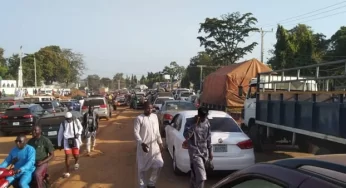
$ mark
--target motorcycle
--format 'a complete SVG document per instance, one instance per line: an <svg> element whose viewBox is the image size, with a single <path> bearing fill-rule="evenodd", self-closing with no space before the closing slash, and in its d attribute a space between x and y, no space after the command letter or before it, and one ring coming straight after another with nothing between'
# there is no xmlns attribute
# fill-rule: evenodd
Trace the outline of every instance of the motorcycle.
<svg viewBox="0 0 346 188"><path fill-rule="evenodd" d="M8 169L6 168L0 168L0 188L9 188L12 184L12 187L16 188L20 186L16 185L19 183L15 180L11 185L6 179L8 177L13 176L15 175L14 170L14 166L15 162L12 162L12 163ZM50 187L49 176L46 170L42 174L43 178L43 182L44 188L48 188ZM35 179L34 178L36 177L33 177L31 182L30 185L31 188L35 188L37 187ZM12 161L16 161L15 159Z"/></svg>

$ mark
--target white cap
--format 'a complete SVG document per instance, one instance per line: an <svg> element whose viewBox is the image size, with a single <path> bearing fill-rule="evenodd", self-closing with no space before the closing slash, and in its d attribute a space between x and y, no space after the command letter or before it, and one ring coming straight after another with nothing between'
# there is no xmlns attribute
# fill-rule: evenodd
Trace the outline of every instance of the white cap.
<svg viewBox="0 0 346 188"><path fill-rule="evenodd" d="M72 118L72 113L70 112L68 112L65 114L65 118Z"/></svg>

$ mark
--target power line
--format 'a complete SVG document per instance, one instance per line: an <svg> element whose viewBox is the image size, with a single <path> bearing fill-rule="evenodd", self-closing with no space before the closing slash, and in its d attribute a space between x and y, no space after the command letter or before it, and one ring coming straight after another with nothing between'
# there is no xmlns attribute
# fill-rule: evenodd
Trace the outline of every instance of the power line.
<svg viewBox="0 0 346 188"><path fill-rule="evenodd" d="M293 19L295 19L299 18L298 20L304 19L310 17L312 17L312 14L311 16L310 14L323 10L336 6L341 4L346 3L346 1L342 1L342 2L337 3L326 7L311 11L307 13L306 13L296 16L291 17L281 20L274 24L266 24L259 27L269 27L274 25L281 24L283 22L292 22L292 18ZM335 10L345 7L346 6L341 6L343 7L339 7L328 11L318 13L313 15L314 16L325 13ZM310 15L310 16L306 16L306 15ZM299 17L304 17L302 18ZM290 19L291 21L289 21Z"/></svg>

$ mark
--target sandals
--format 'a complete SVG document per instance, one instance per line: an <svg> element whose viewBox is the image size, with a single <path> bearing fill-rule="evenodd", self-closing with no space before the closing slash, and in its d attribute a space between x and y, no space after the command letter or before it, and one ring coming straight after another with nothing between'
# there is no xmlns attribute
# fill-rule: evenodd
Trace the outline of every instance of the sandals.
<svg viewBox="0 0 346 188"><path fill-rule="evenodd" d="M74 169L77 170L78 170L80 166L77 162L74 166Z"/></svg>

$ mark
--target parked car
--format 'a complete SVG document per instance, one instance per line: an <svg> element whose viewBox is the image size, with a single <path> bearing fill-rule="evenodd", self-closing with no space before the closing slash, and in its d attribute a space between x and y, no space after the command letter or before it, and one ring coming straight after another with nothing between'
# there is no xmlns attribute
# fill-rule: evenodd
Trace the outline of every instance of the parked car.
<svg viewBox="0 0 346 188"><path fill-rule="evenodd" d="M188 99L192 94L193 96L193 93L188 91L184 91L180 92L180 93L177 98L177 100L183 100L188 101Z"/></svg>
<svg viewBox="0 0 346 188"><path fill-rule="evenodd" d="M38 102L34 103L39 105L44 109L51 113L67 112L69 108L65 107L57 101L55 100L52 101L48 101Z"/></svg>
<svg viewBox="0 0 346 188"><path fill-rule="evenodd" d="M120 106L126 106L127 105L126 101L125 96L121 95L123 96L120 96L116 97L116 102L117 104L115 105Z"/></svg>
<svg viewBox="0 0 346 188"><path fill-rule="evenodd" d="M54 146L57 147L58 143L57 144L58 133L60 126L60 125L65 119L65 114L67 113L61 112L60 113L56 113L47 115L40 118L37 122L37 124L41 126L42 132L43 135L50 139ZM71 112L73 116L73 117L79 119L79 120L82 124L83 120L83 117L81 113L77 111L73 111Z"/></svg>
<svg viewBox="0 0 346 188"><path fill-rule="evenodd" d="M163 122L166 121L171 121L175 115L176 114L182 111L190 110L194 110L198 109L191 103L186 101L170 100L167 100L169 101L164 101L164 102L160 110L158 111L156 111L159 121L161 135L164 137L165 135L165 126Z"/></svg>
<svg viewBox="0 0 346 188"><path fill-rule="evenodd" d="M94 107L94 111L98 114L99 118L106 118L107 120L111 117L112 113L112 107L105 98L106 97L89 97L85 99L85 100L82 107L82 114L85 114L88 110L88 106L92 106Z"/></svg>
<svg viewBox="0 0 346 188"><path fill-rule="evenodd" d="M277 188L327 188L346 187L346 154L341 154L337 155L323 155L305 158L297 158L278 160L273 162L259 163L245 169L236 172L225 178L213 186L212 188L252 188L256 187Z"/></svg>
<svg viewBox="0 0 346 188"><path fill-rule="evenodd" d="M66 108L71 109L74 111L80 111L80 105L79 101L60 101L60 103L66 107Z"/></svg>
<svg viewBox="0 0 346 188"><path fill-rule="evenodd" d="M55 97L51 96L32 96L28 97L24 97L24 100L28 103L34 103L38 102L51 101L55 100Z"/></svg>
<svg viewBox="0 0 346 188"><path fill-rule="evenodd" d="M196 98L197 100L197 95L190 95L187 100L188 101L194 103L195 103Z"/></svg>
<svg viewBox="0 0 346 188"><path fill-rule="evenodd" d="M156 98L153 104L156 109L156 110L160 110L162 106L162 105L165 101L174 100L174 99L175 98L171 97L160 96Z"/></svg>
<svg viewBox="0 0 346 188"><path fill-rule="evenodd" d="M252 165L255 163L255 157L252 142L248 136L243 132L233 118L225 112L221 111L214 111L209 111L208 120L210 124L211 132L211 143L213 147L213 162L215 171L232 170L238 170L243 169ZM171 122L167 121L163 124L167 125L165 129L166 135L166 146L173 160L173 169L175 174L189 173L190 169L190 164L188 150L182 148L182 144L185 139L183 135L186 122L194 123L197 110L191 110L177 113Z"/></svg>
<svg viewBox="0 0 346 188"><path fill-rule="evenodd" d="M23 98L11 97L3 97L1 98L0 99L0 117L6 112L4 111L10 107L10 106L15 105L27 104L29 103L25 102Z"/></svg>
<svg viewBox="0 0 346 188"><path fill-rule="evenodd" d="M6 109L4 114L1 118L0 123L0 130L6 135L8 135L12 133L26 133L31 131L32 127L40 117L41 117L50 113L43 109L40 105L36 104L24 104L22 105L15 105L11 106L7 109Z"/></svg>

